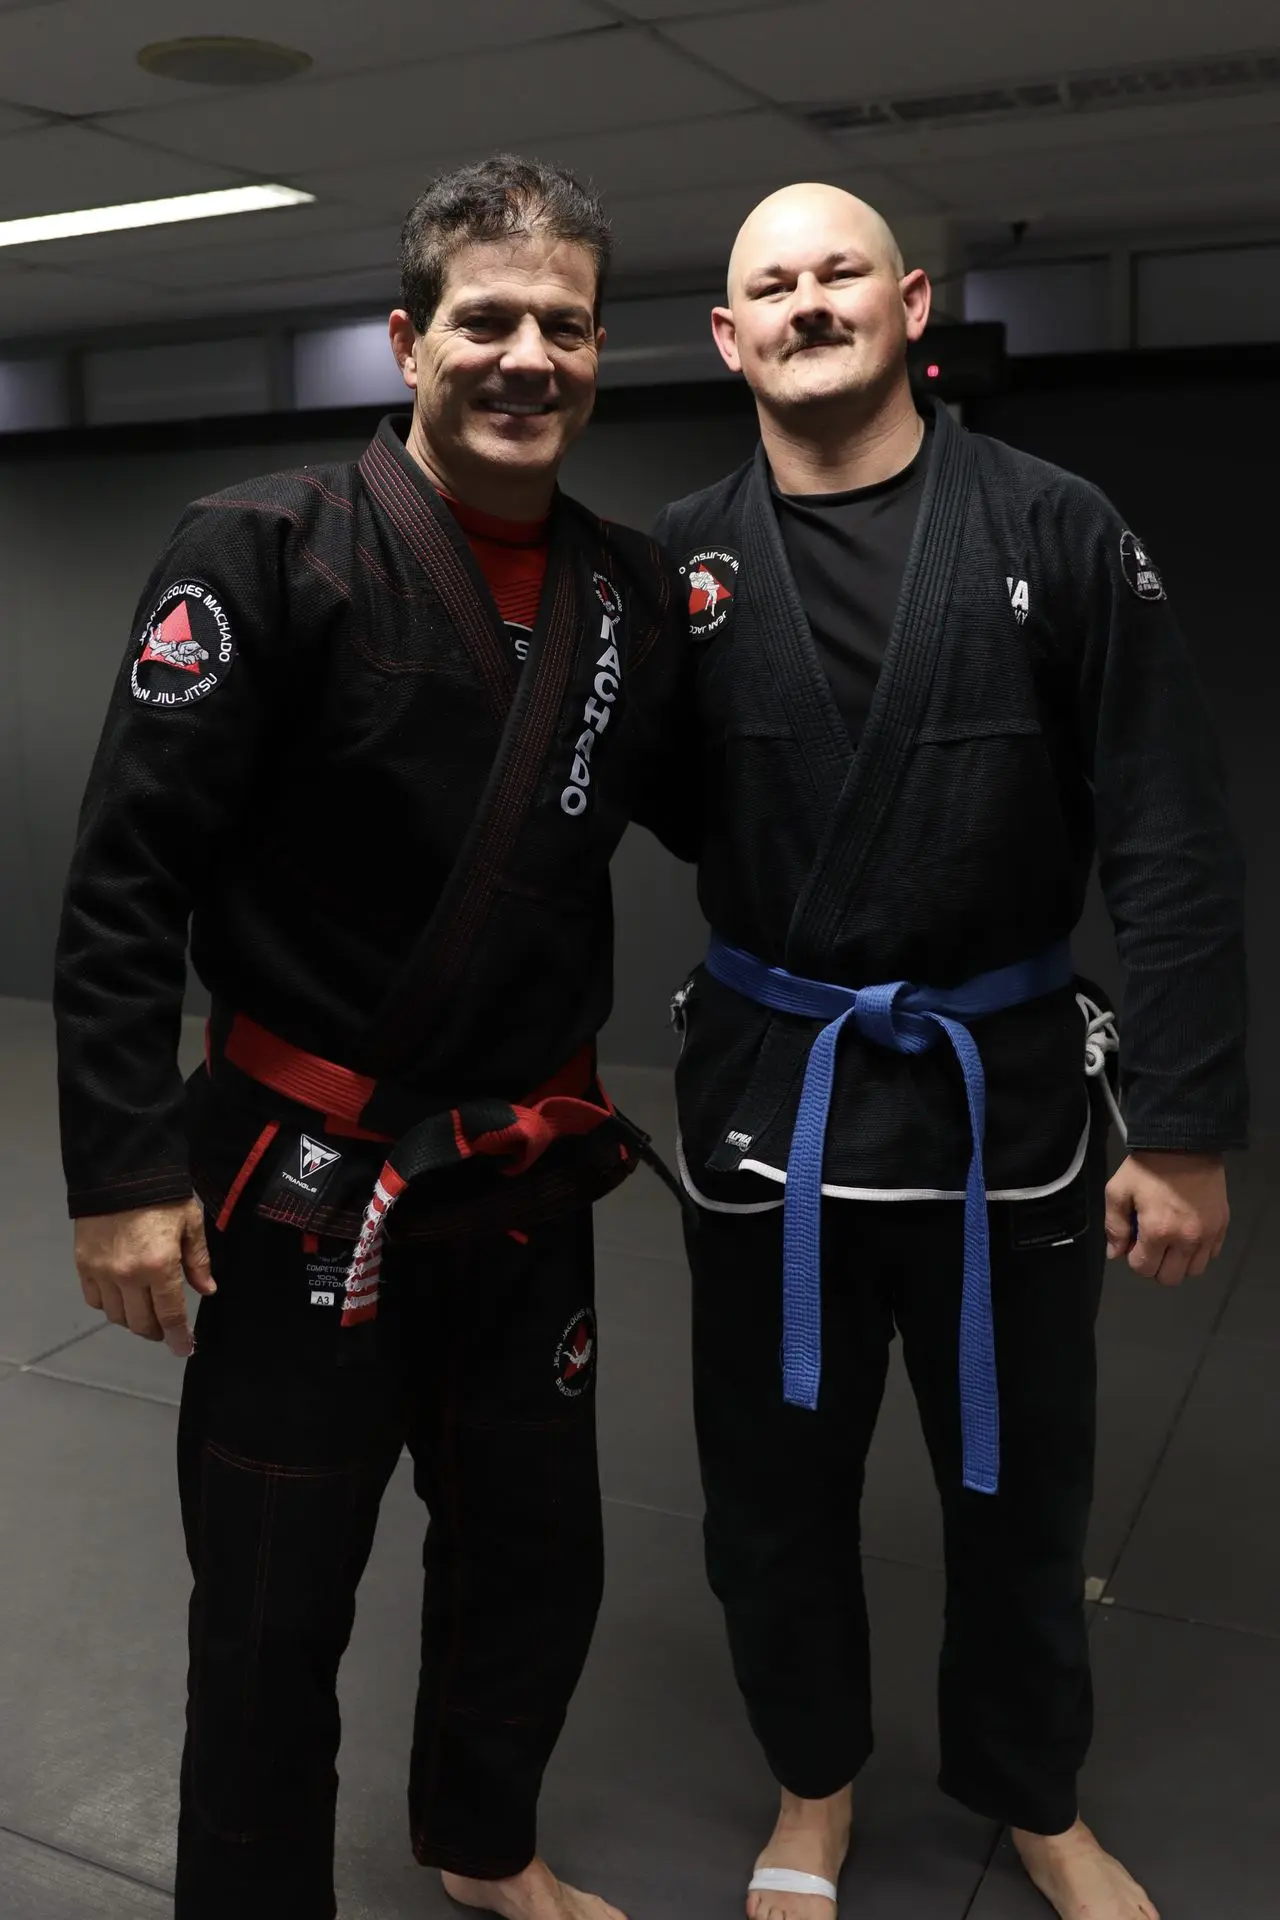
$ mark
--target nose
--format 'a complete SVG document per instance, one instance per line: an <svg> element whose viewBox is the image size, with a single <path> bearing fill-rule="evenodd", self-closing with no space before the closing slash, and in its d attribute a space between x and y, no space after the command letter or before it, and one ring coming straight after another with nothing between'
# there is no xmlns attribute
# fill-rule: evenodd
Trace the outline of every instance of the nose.
<svg viewBox="0 0 1280 1920"><path fill-rule="evenodd" d="M506 341L500 365L503 372L522 376L543 378L554 372L554 363L550 357L540 325L534 315L527 313Z"/></svg>
<svg viewBox="0 0 1280 1920"><path fill-rule="evenodd" d="M792 299L790 316L792 323L801 326L817 321L827 321L834 311L829 295L813 271L805 271L799 275Z"/></svg>

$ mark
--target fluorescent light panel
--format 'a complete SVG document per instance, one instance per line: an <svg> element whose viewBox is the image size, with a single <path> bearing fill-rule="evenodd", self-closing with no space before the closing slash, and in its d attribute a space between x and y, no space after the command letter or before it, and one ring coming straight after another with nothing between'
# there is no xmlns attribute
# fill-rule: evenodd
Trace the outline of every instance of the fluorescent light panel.
<svg viewBox="0 0 1280 1920"><path fill-rule="evenodd" d="M221 216L314 203L313 194L277 184L265 184L212 191L155 200L0 221L0 247L20 245L197 220Z"/></svg>

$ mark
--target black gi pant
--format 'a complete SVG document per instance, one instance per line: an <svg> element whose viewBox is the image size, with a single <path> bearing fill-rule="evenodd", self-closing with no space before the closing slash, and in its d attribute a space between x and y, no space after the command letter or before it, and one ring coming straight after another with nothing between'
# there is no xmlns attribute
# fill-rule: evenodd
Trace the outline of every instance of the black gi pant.
<svg viewBox="0 0 1280 1920"><path fill-rule="evenodd" d="M428 1508L421 1669L410 1767L409 1810L414 1852L421 1863L487 1879L519 1873L533 1858L539 1786L588 1651L603 1586L603 1547L595 1442L593 1256L590 1212L533 1230L524 1246L507 1236L438 1248L387 1247L378 1319L343 1330L335 1287L344 1250L332 1244L308 1256L296 1231L256 1220L245 1201L226 1234L209 1233L217 1294L199 1308L196 1355L188 1362L178 1442L183 1519L195 1583L191 1607L188 1731L182 1770L176 1920L332 1920L339 1664L353 1625L356 1590L371 1548L380 1499L403 1447L412 1455L415 1486Z"/></svg>
<svg viewBox="0 0 1280 1920"><path fill-rule="evenodd" d="M958 1374L963 1212L959 1202L823 1202L823 1379L816 1413L783 1404L780 1367L782 1211L734 1216L703 1212L687 1240L693 1274L695 1408L706 1505L706 1548L710 1583L725 1609L733 1663L754 1729L778 1782L805 1799L830 1796L855 1777L873 1748L867 1623L861 1567L859 1513L865 1463L884 1388L891 1340L899 1332L943 1507L947 1593L939 1691L942 1789L976 1812L1034 1832L1064 1832L1077 1817L1076 1779L1092 1734L1092 1697L1085 1622L1083 1553L1092 1493L1096 1391L1094 1329L1105 1259L1102 1155L1096 1149L1070 1189L1040 1201L990 1205L993 1292L1002 1428L1001 1491L993 1497L963 1489Z"/></svg>

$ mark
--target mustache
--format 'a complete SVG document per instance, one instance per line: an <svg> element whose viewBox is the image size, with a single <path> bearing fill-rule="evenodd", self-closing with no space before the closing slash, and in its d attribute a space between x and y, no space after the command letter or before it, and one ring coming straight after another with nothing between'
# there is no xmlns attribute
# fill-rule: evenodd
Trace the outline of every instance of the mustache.
<svg viewBox="0 0 1280 1920"><path fill-rule="evenodd" d="M810 347L830 345L849 345L853 343L853 336L848 330L825 327L803 331L783 347L781 358L787 359Z"/></svg>

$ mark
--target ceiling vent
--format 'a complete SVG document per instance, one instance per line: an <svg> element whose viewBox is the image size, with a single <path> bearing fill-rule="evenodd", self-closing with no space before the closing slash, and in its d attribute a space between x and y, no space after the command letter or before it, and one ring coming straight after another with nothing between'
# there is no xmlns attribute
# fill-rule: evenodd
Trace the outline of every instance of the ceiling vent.
<svg viewBox="0 0 1280 1920"><path fill-rule="evenodd" d="M925 128L986 121L1002 121L1247 94L1280 88L1280 52L1266 51L1193 60L1153 63L1111 70L921 94L885 97L808 109L804 116L813 126L834 135L854 135L886 128Z"/></svg>

